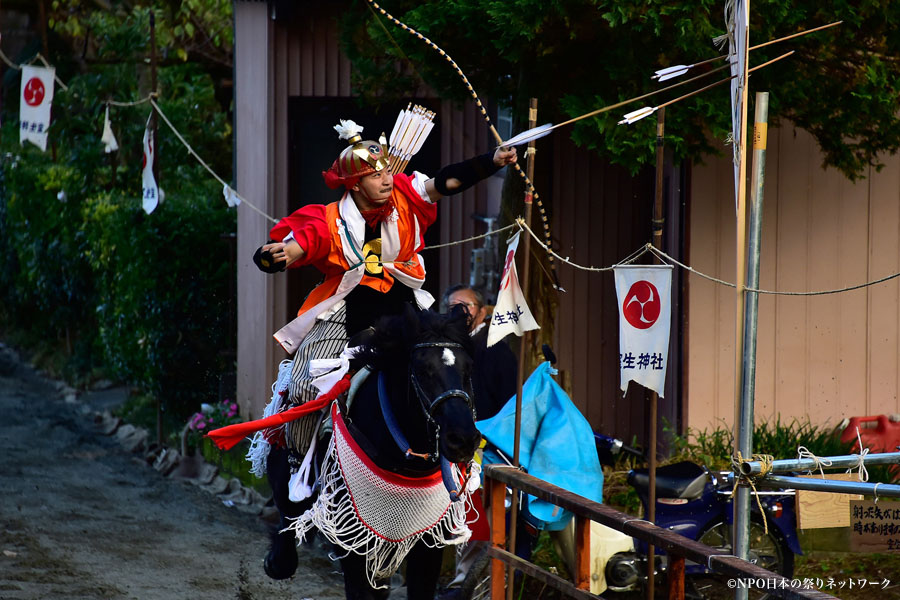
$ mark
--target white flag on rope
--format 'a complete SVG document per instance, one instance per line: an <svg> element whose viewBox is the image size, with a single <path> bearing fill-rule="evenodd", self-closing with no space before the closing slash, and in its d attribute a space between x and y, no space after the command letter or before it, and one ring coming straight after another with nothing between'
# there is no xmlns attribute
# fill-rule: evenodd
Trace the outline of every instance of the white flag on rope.
<svg viewBox="0 0 900 600"><path fill-rule="evenodd" d="M109 105L107 105L105 111L104 123L102 132L101 141L104 145L104 149L105 153L110 153L118 150L118 144L111 127L109 116Z"/></svg>
<svg viewBox="0 0 900 600"><path fill-rule="evenodd" d="M620 360L621 390L625 392L631 380L657 392L663 398L668 354L671 318L671 290L672 266L621 266L614 269L615 283L620 315Z"/></svg>
<svg viewBox="0 0 900 600"><path fill-rule="evenodd" d="M153 174L153 166L155 161L156 145L153 133L151 129L152 111L148 119L143 138L142 204L145 211L148 215L153 212L157 206L159 201L159 190Z"/></svg>
<svg viewBox="0 0 900 600"><path fill-rule="evenodd" d="M51 116L51 108L54 90L55 67L43 67L23 66L21 78L20 109L20 144L29 141L46 152L46 148Z"/></svg>
<svg viewBox="0 0 900 600"><path fill-rule="evenodd" d="M524 295L518 281L515 259L515 253L519 240L520 232L516 232L508 244L504 269L500 284L498 299L493 311L488 332L487 345L492 346L511 332L521 337L525 331L541 328L533 317L526 303Z"/></svg>

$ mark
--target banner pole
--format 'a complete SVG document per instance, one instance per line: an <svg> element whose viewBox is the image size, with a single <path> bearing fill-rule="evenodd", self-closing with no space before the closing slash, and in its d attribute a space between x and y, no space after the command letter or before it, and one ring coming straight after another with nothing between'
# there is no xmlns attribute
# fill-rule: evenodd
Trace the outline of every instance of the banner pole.
<svg viewBox="0 0 900 600"><path fill-rule="evenodd" d="M520 434L521 428L522 396L527 360L527 351L532 332L525 330L520 341L517 379L513 463L514 467L519 468ZM530 249L531 235L525 235L523 243L524 255L522 265L522 291L527 303L530 281ZM518 491L513 488L513 501L511 506L509 544L509 551L515 555L517 535L518 509ZM528 143L526 154L526 174L529 182L533 180L535 153L535 139ZM531 226L533 190L526 184L523 219L527 227ZM514 584L515 567L509 566L507 573L507 579L506 600L512 600ZM537 98L531 98L529 109L529 128L535 127L537 122Z"/></svg>
<svg viewBox="0 0 900 600"><path fill-rule="evenodd" d="M664 151L665 106L658 110L656 146L656 183L652 225L652 242L654 247L661 250L664 219L663 212L663 175ZM658 409L659 394L654 390L650 392L649 405L649 422L650 426L648 467L649 477L649 492L647 520L655 524L656 488ZM646 588L646 600L654 600L655 592L655 548L651 543L648 547L647 556L647 568L648 584ZM653 262L660 264L660 260L657 256Z"/></svg>

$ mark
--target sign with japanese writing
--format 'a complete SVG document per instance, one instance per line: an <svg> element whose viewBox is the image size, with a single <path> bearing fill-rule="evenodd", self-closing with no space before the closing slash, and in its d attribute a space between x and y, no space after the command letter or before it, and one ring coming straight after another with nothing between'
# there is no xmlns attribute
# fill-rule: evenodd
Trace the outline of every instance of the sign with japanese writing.
<svg viewBox="0 0 900 600"><path fill-rule="evenodd" d="M154 135L151 129L152 113L148 119L143 138L142 193L142 207L148 215L153 212L157 206L159 201L159 190L153 172L153 165L155 161L155 153L156 147Z"/></svg>
<svg viewBox="0 0 900 600"><path fill-rule="evenodd" d="M497 302L493 311L488 332L487 345L492 346L510 333L514 333L518 336L522 336L525 331L539 329L539 325L535 321L526 303L525 298L518 281L515 260L515 253L521 232L517 232L511 239L508 245L504 269L501 279Z"/></svg>
<svg viewBox="0 0 900 600"><path fill-rule="evenodd" d="M51 116L51 107L54 91L55 67L43 67L23 66L21 78L20 111L20 144L29 141L46 152L46 148Z"/></svg>
<svg viewBox="0 0 900 600"><path fill-rule="evenodd" d="M625 392L631 380L657 392L663 398L669 340L671 316L670 294L672 266L631 266L625 265L614 268L615 283L620 313L619 324L621 390Z"/></svg>
<svg viewBox="0 0 900 600"><path fill-rule="evenodd" d="M888 551L900 551L900 502L855 500L850 502L850 549L857 552Z"/></svg>

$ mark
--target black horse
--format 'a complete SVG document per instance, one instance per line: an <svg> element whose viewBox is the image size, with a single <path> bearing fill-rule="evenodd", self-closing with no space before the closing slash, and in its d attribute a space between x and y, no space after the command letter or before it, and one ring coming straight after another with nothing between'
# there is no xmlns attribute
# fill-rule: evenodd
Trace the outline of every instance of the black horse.
<svg viewBox="0 0 900 600"><path fill-rule="evenodd" d="M446 315L410 309L400 315L380 320L354 361L354 368L365 368L372 372L359 389L346 413L346 429L359 447L379 468L410 478L432 478L441 467L435 459L438 454L444 464L469 462L482 437L474 425L473 393L471 385L472 355L465 314L462 310ZM266 572L273 578L289 578L297 567L296 540L293 532L282 530L314 504L314 497L298 504L288 501L289 470L286 450L272 448L266 465L276 504L282 514L282 526L265 561ZM442 547L432 547L421 540L407 553L407 596L412 600L433 599L442 559ZM366 572L366 557L349 551L341 560L347 598L355 600L387 598L389 591L381 578L373 588Z"/></svg>

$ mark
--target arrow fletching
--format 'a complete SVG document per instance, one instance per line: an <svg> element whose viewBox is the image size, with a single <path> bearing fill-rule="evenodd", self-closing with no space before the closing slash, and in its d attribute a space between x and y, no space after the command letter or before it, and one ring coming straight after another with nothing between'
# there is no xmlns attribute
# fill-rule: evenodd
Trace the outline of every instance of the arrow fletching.
<svg viewBox="0 0 900 600"><path fill-rule="evenodd" d="M391 165L390 170L392 174L397 174L404 170L411 157L419 151L434 125L435 113L419 105L410 105L406 110L402 111L396 122L391 135L389 154L391 158Z"/></svg>
<svg viewBox="0 0 900 600"><path fill-rule="evenodd" d="M416 154L421 148L425 140L430 133L434 126L434 123L431 119L425 122L423 127L419 135L411 152L411 154ZM433 120L434 113L431 113L431 117Z"/></svg>
<svg viewBox="0 0 900 600"><path fill-rule="evenodd" d="M657 109L657 107L644 107L626 114L623 116L623 120L619 121L618 124L632 124L654 113Z"/></svg>
<svg viewBox="0 0 900 600"><path fill-rule="evenodd" d="M549 134L555 125L548 123L523 132L505 141L500 144L501 147L510 147L520 145L543 137Z"/></svg>
<svg viewBox="0 0 900 600"><path fill-rule="evenodd" d="M688 72L695 65L677 65L656 71L650 79L656 79L661 82L681 76Z"/></svg>
<svg viewBox="0 0 900 600"><path fill-rule="evenodd" d="M394 125L389 138L389 144L393 145L396 139L401 126L402 122L408 111L411 106L411 103L409 103L406 109L400 111Z"/></svg>

